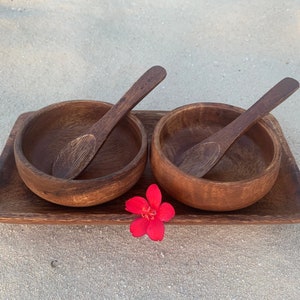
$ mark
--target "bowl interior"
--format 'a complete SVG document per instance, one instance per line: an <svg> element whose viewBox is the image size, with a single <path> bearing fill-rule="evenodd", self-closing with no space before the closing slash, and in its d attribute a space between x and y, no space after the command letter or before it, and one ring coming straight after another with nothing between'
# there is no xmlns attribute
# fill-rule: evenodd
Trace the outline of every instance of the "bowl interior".
<svg viewBox="0 0 300 300"><path fill-rule="evenodd" d="M225 126L236 118L244 110L225 105L207 103L197 106L192 106L188 109L175 111L166 121L161 130L160 137L160 143L162 152L167 159L177 166L183 152ZM203 177L212 181L231 182L245 180L256 176L263 172L272 161L274 154L274 144L266 125L262 121L253 126L241 137L236 141L217 165ZM195 164L197 163L195 158Z"/></svg>
<svg viewBox="0 0 300 300"><path fill-rule="evenodd" d="M67 143L81 134L105 114L112 105L97 101L69 101L56 106L39 111L30 121L25 128L22 139L22 149L25 156L30 163L37 169L47 174L51 175L52 163L62 147ZM142 135L139 127L134 118L130 117L126 117L116 126L89 166L80 174L77 179L89 179L102 177L113 173L119 171L131 162L140 151L142 143Z"/></svg>

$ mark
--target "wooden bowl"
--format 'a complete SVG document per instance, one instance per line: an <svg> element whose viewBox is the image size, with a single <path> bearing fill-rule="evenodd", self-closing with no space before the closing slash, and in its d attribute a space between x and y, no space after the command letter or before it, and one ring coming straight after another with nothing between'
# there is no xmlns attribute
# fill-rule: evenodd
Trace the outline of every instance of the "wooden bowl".
<svg viewBox="0 0 300 300"><path fill-rule="evenodd" d="M68 142L82 133L110 109L111 104L98 101L80 100L76 101L67 101L51 105L36 112L26 120L24 125L16 137L14 147L16 165L20 176L29 189L39 196L51 202L67 206L82 207L95 205L109 201L128 191L139 179L145 167L147 159L147 137L144 127L136 116L129 114L116 126L92 162L76 180L69 180L57 178L51 175L52 164L60 149Z"/></svg>
<svg viewBox="0 0 300 300"><path fill-rule="evenodd" d="M177 159L181 156L184 151L225 126L237 117L244 110L230 105L214 103L197 103L180 107L165 115L158 123L153 134L151 152L151 162L153 173L159 183L172 197L185 204L195 208L211 211L229 211L244 208L254 203L266 195L274 184L278 175L281 161L281 147L276 135L271 126L263 120L257 123L235 142L218 164L202 178L197 178L183 172L176 164Z"/></svg>

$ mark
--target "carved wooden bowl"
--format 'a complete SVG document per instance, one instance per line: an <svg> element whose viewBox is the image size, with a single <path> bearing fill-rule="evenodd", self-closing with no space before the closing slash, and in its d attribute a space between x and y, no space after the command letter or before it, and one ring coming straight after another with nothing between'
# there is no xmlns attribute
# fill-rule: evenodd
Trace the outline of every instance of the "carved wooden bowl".
<svg viewBox="0 0 300 300"><path fill-rule="evenodd" d="M183 172L176 164L177 158L181 156L184 151L225 126L237 117L244 110L230 105L214 103L197 103L180 107L165 115L158 123L153 134L151 152L151 164L154 175L161 186L172 196L179 201L194 208L212 211L229 211L244 208L256 202L267 194L275 183L279 171L281 159L281 147L276 135L270 124L263 120L258 122L236 141L217 165L202 178L197 178Z"/></svg>
<svg viewBox="0 0 300 300"><path fill-rule="evenodd" d="M82 207L95 205L109 201L128 191L138 180L143 172L147 159L147 136L141 121L130 113L117 125L91 163L75 180L62 179L51 176L51 169L53 161L60 150L65 144L82 133L110 109L111 104L98 101L79 100L62 102L48 106L32 114L25 122L24 126L16 136L14 150L16 163L20 176L29 189L39 196L51 202L67 206Z"/></svg>

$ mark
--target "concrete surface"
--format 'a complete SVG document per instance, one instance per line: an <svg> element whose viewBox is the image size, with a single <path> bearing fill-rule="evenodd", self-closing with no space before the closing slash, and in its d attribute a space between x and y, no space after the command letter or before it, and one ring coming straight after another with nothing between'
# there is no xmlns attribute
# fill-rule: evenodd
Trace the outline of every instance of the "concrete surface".
<svg viewBox="0 0 300 300"><path fill-rule="evenodd" d="M51 103L71 99L96 99L115 102L140 74L152 65L160 64L168 70L168 78L139 105L139 109L171 109L184 104L200 101L214 101L228 103L246 108L279 80L287 76L300 80L300 2L296 0L273 0L235 1L231 0L169 1L103 1L60 1L56 0L10 1L1 0L0 5L0 148L2 149L12 126L18 115L26 111L35 110ZM300 224L260 226L167 226L165 240L160 243L151 242L148 238L133 239L126 226L61 226L0 224L0 299L300 299ZM281 125L298 164L300 160L299 146L300 120L299 116L300 96L299 91L273 112Z"/></svg>

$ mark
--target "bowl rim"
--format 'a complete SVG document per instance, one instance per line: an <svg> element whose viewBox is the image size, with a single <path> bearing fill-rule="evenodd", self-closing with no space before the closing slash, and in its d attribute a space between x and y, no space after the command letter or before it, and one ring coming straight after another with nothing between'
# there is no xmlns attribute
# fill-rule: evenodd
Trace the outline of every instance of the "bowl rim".
<svg viewBox="0 0 300 300"><path fill-rule="evenodd" d="M164 163L168 165L173 171L181 176L185 177L190 181L208 184L227 186L231 186L239 184L246 184L253 181L266 176L270 169L275 167L281 160L282 150L278 138L273 129L270 125L268 125L264 119L267 116L272 114L267 114L267 115L256 122L256 123L263 127L270 137L274 148L274 153L270 162L260 173L252 177L244 179L237 181L221 181L195 177L183 171L171 162L167 156L163 153L160 142L160 134L163 128L170 118L174 118L184 110L188 109L191 110L201 107L205 106L209 108L220 108L232 110L238 113L241 113L245 111L243 108L224 103L212 102L195 102L193 103L187 104L176 108L165 115L159 120L153 132L152 141L152 148L154 146L160 157L164 158ZM278 143L274 142L278 140Z"/></svg>
<svg viewBox="0 0 300 300"><path fill-rule="evenodd" d="M105 175L105 176L88 179L69 179L59 178L51 175L40 170L30 163L31 162L27 159L22 150L23 134L30 125L33 120L38 117L50 111L67 105L78 104L88 104L103 105L107 107L113 106L113 104L108 102L97 100L90 100L78 99L76 100L67 100L54 103L31 112L32 113L24 122L20 131L16 135L14 143L14 154L16 160L16 156L29 171L34 174L41 177L46 180L50 180L53 182L62 183L60 184L67 183L77 184L79 185L88 182L92 183L94 181L98 183L102 182L106 182L113 178L115 179L118 178L130 170L135 168L141 160L147 150L148 144L148 140L146 130L140 119L130 112L126 115L124 119L130 120L131 124L137 125L136 126L141 135L141 144L139 150L137 154L131 161L118 171Z"/></svg>

